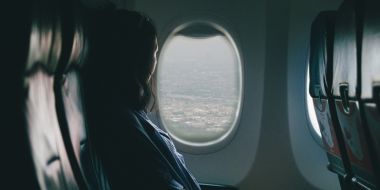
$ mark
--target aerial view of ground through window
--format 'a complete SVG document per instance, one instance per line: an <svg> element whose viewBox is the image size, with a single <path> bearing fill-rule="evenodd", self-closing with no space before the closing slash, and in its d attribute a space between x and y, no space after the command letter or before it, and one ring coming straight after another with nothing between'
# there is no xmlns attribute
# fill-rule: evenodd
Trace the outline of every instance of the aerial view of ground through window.
<svg viewBox="0 0 380 190"><path fill-rule="evenodd" d="M158 66L158 82L157 86L158 92L158 100L161 118L164 125L171 134L180 139L189 142L200 143L212 141L218 139L232 127L236 119L239 107L241 94L241 77L240 66L236 54L229 41L222 35L206 38L194 39L187 37L177 36L172 39L160 55Z"/></svg>

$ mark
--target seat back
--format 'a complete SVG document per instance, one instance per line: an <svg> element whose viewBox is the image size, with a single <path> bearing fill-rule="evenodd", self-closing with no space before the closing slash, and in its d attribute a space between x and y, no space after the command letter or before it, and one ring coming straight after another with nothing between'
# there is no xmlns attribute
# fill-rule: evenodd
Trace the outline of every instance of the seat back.
<svg viewBox="0 0 380 190"><path fill-rule="evenodd" d="M334 31L335 16L337 12L333 11L326 11L320 13L313 22L311 30L310 53L309 67L310 71L310 87L309 92L313 100L314 106L322 136L323 143L326 151L329 163L328 168L333 172L339 175L342 182L342 187L349 186L351 173L349 162L344 144L343 136L337 118L331 92L332 84L333 49Z"/></svg>
<svg viewBox="0 0 380 190"><path fill-rule="evenodd" d="M360 85L358 82L358 69L360 65L359 61L361 49L361 37L357 27L361 24L357 5L360 5L358 1L344 1L338 11L335 28L333 70L333 82L332 91L338 119L343 134L344 140L353 174L352 180L358 187L369 188L373 188L376 180L374 176L374 168L371 161L369 145L366 138L366 133L361 116L361 111L359 107L359 99Z"/></svg>
<svg viewBox="0 0 380 190"><path fill-rule="evenodd" d="M79 77L79 69L84 60L86 49L84 26L77 16L79 5L71 1L54 1L40 0L35 5L35 14L33 18L29 52L26 67L25 85L27 86L26 114L29 137L36 172L41 189L106 189L98 185L98 177L101 172L100 162L94 159L88 146L85 118L82 107L81 87ZM101 175L103 182L105 178Z"/></svg>
<svg viewBox="0 0 380 190"><path fill-rule="evenodd" d="M27 96L25 109L29 139L36 172L41 189L79 189L73 173L65 147L61 132L56 110L56 98L54 90L55 80L55 76L61 56L63 39L62 36L62 19L60 16L59 1L49 1L41 0L34 3L35 9L31 29L28 57L25 70L25 86L27 90Z"/></svg>
<svg viewBox="0 0 380 190"><path fill-rule="evenodd" d="M367 1L364 8L363 31L363 40L361 70L360 78L361 80L361 106L363 113L363 119L368 129L368 134L367 138L370 143L370 149L372 153L373 163L375 170L377 185L378 189L380 186L379 182L380 180L380 139L380 61L380 56L378 51L380 47L380 41L378 36L380 35L380 14L378 10L380 6L380 1Z"/></svg>
<svg viewBox="0 0 380 190"><path fill-rule="evenodd" d="M83 103L81 75L82 65L86 63L87 59L88 41L89 40L86 34L84 15L79 12L86 12L80 5L76 4L69 6L70 20L70 25L68 30L70 37L68 38L72 39L68 53L67 59L59 70L61 82L56 93L59 98L60 106L58 109L63 118L62 126L64 126L61 130L65 131L66 137L70 142L67 146L71 146L71 150L76 160L73 164L77 164L77 169L82 175L83 182L91 189L109 189L107 179L105 176L98 158L92 150L88 137L87 123L83 107Z"/></svg>

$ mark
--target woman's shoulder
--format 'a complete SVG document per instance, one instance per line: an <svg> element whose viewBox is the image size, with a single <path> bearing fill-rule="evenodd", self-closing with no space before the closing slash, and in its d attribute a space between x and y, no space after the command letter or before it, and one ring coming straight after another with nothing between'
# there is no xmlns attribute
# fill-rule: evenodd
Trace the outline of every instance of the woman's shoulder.
<svg viewBox="0 0 380 190"><path fill-rule="evenodd" d="M170 137L168 133L164 131L153 122L146 112L141 112L139 113L141 116L143 120L144 118L144 122L148 123L150 127L151 127L156 131L162 136L168 139L170 139Z"/></svg>

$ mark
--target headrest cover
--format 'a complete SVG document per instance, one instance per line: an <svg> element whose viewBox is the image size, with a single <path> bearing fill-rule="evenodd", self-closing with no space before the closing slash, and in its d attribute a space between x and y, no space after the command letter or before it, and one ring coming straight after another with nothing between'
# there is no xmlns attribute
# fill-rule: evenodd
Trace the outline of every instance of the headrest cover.
<svg viewBox="0 0 380 190"><path fill-rule="evenodd" d="M72 67L81 66L84 64L86 56L87 56L87 42L84 36L84 31L82 26L78 24L75 27L74 35L73 38L73 42L70 56L68 64L66 68L66 70L71 68Z"/></svg>
<svg viewBox="0 0 380 190"><path fill-rule="evenodd" d="M61 24L56 14L39 14L42 10L36 9L35 11L36 13L32 22L30 38L29 47L28 57L26 67L26 73L32 72L35 67L42 66L47 72L51 74L55 72L57 67L61 52L62 46L62 41ZM49 13L55 13L50 11L46 11Z"/></svg>
<svg viewBox="0 0 380 190"><path fill-rule="evenodd" d="M356 97L357 77L357 59L356 36L355 9L354 5L352 1L345 1L340 8L337 14L335 28L334 42L333 75L333 87L332 91L334 96L341 96L340 91L340 86L344 84L348 85L348 97Z"/></svg>
<svg viewBox="0 0 380 190"><path fill-rule="evenodd" d="M310 87L309 92L312 97L321 97L325 98L330 92L332 81L331 75L332 69L332 51L334 23L335 17L335 12L331 11L326 12L322 12L317 16L312 25L311 33L310 46L310 57L309 61L310 77Z"/></svg>
<svg viewBox="0 0 380 190"><path fill-rule="evenodd" d="M362 65L362 75L361 73L362 81L362 86L361 99L373 99L373 86L380 86L380 13L378 9L380 6L380 1L367 1L365 9L363 34Z"/></svg>

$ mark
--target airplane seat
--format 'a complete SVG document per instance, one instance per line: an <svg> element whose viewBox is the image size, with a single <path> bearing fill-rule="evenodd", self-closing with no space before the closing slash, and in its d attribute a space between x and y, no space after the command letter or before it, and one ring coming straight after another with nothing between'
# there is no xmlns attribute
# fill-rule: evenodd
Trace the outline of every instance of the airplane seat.
<svg viewBox="0 0 380 190"><path fill-rule="evenodd" d="M311 33L309 65L310 73L310 85L309 92L312 98L320 129L325 150L326 150L329 163L327 168L331 171L338 174L342 187L349 186L351 173L342 135L337 118L331 92L332 82L333 51L334 27L336 11L324 11L319 14L312 23Z"/></svg>
<svg viewBox="0 0 380 190"><path fill-rule="evenodd" d="M46 1L42 0L36 3L32 22L30 38L29 51L26 65L24 83L27 90L27 96L25 108L28 134L37 177L41 189L60 189L63 187L70 189L78 189L67 157L61 136L56 110L56 105L54 91L54 79L57 66L60 58L62 46L62 34L59 15L58 14L57 1Z"/></svg>
<svg viewBox="0 0 380 190"><path fill-rule="evenodd" d="M25 83L28 87L29 97L26 108L29 133L38 181L42 189L108 189L106 179L103 174L101 166L95 155L91 152L86 129L86 124L82 104L80 76L80 68L86 58L86 42L83 23L78 21L73 1L55 1L49 4L42 0L36 5L37 20L33 22L29 54L26 68L28 75ZM43 166L46 159L48 167ZM46 154L38 154L42 151Z"/></svg>
<svg viewBox="0 0 380 190"><path fill-rule="evenodd" d="M364 8L363 29L363 40L361 70L361 84L362 88L361 95L361 107L364 113L363 118L368 129L368 137L372 154L373 163L375 168L376 179L378 189L380 186L380 117L380 66L379 61L380 59L378 51L380 42L379 38L380 30L380 15L378 9L380 5L379 1L366 1L366 4Z"/></svg>
<svg viewBox="0 0 380 190"><path fill-rule="evenodd" d="M80 5L73 4L70 8L73 11L67 11L74 13L70 18L71 26L70 34L72 39L72 43L69 52L68 60L65 61L60 72L61 78L60 89L58 93L62 104L62 110L64 116L67 133L69 136L73 150L80 173L84 176L84 180L90 189L109 189L107 180L102 169L100 162L96 155L92 150L89 138L86 119L83 107L84 100L82 95L81 70L83 64L87 64L88 36L86 36L86 30L84 16L79 14L78 12L82 11Z"/></svg>
<svg viewBox="0 0 380 190"><path fill-rule="evenodd" d="M360 34L358 27L360 23L359 1L344 1L338 11L335 27L334 47L333 70L333 78L332 91L338 119L343 134L345 145L353 174L352 181L356 188L363 189L375 189L374 185L376 181L374 174L374 167L371 158L369 146L366 136L366 131L361 115L362 111L359 106L359 96L361 84L358 81L358 76L359 60L361 51Z"/></svg>

